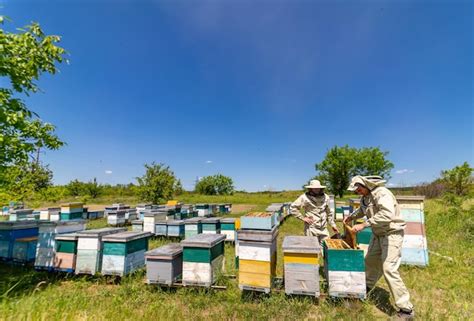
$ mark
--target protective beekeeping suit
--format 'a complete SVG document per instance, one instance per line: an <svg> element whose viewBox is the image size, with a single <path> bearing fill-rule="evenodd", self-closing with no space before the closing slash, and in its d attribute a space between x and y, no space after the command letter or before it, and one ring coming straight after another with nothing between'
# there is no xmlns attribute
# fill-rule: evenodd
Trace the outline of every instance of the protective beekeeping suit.
<svg viewBox="0 0 474 321"><path fill-rule="evenodd" d="M329 232L326 225L329 223L334 231L338 233L339 232L335 223L333 210L329 205L330 199L328 195L324 193L325 186L322 186L318 180L311 180L309 185L305 186L308 190L307 192L299 196L290 206L290 213L296 217L304 221L305 235L318 237L320 245L325 238L329 237ZM300 211L303 210L303 215Z"/></svg>
<svg viewBox="0 0 474 321"><path fill-rule="evenodd" d="M406 318L412 318L414 314L408 291L403 282L398 271L401 261L401 251L406 223L401 216L399 206L395 197L390 190L385 187L385 180L378 176L354 176L348 189L361 195L360 208L354 212L347 218L343 221L354 220L363 216L368 217L365 223L358 224L353 227L357 232L369 226L372 228L373 234L365 260L366 264L366 283L368 288L373 288L383 274L395 300L396 307L399 309L399 317Z"/></svg>

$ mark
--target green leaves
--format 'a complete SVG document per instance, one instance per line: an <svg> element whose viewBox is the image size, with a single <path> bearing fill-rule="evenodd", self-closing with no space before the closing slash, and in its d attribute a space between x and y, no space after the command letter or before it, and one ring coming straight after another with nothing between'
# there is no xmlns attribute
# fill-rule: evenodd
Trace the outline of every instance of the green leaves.
<svg viewBox="0 0 474 321"><path fill-rule="evenodd" d="M141 200L155 204L161 203L172 198L175 192L181 192L182 190L181 183L175 176L169 167L161 163L157 165L154 161L151 165L145 164L146 173L141 177L137 177L138 185L138 195Z"/></svg>
<svg viewBox="0 0 474 321"><path fill-rule="evenodd" d="M445 170L441 172L442 182L446 183L448 191L457 195L460 196L466 195L469 191L470 184L472 183L472 173L474 169L467 163L469 162L464 162L463 164L455 167L449 170Z"/></svg>
<svg viewBox="0 0 474 321"><path fill-rule="evenodd" d="M209 195L232 195L234 191L233 181L232 178L219 174L215 174L217 175L204 177L195 185L195 191L200 194Z"/></svg>

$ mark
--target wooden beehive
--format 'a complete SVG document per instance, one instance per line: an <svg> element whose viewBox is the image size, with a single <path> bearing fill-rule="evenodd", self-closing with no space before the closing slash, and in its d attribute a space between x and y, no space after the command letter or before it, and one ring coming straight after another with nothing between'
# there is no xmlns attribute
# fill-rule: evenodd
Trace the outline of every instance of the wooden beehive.
<svg viewBox="0 0 474 321"><path fill-rule="evenodd" d="M60 216L60 220L63 221L81 219L83 218L83 214L84 210L83 207L83 203L77 202L73 202L75 203L69 203L61 204Z"/></svg>
<svg viewBox="0 0 474 321"><path fill-rule="evenodd" d="M326 279L328 286L328 292L331 297L351 297L364 299L366 296L365 269L364 250L352 249L344 240L338 239L327 239L323 241L324 257L324 267Z"/></svg>
<svg viewBox="0 0 474 321"><path fill-rule="evenodd" d="M168 220L167 223L167 236L170 237L177 237L184 238L185 234L185 225L183 220Z"/></svg>
<svg viewBox="0 0 474 321"><path fill-rule="evenodd" d="M208 287L215 283L218 275L222 270L224 255L224 244L225 236L217 234L199 234L181 241L181 245L183 246L183 274L182 283L185 285L191 285L204 286Z"/></svg>
<svg viewBox="0 0 474 321"><path fill-rule="evenodd" d="M134 209L127 209L125 215L125 223L127 224L131 224L131 222L137 219L137 210L133 208Z"/></svg>
<svg viewBox="0 0 474 321"><path fill-rule="evenodd" d="M220 219L215 217L211 217L209 218L204 219L201 221L202 227L202 233L205 234L220 234Z"/></svg>
<svg viewBox="0 0 474 321"><path fill-rule="evenodd" d="M54 214L59 214L60 212L60 208L58 207L56 208L45 208L40 210L40 220L44 220L46 221L50 220L51 215Z"/></svg>
<svg viewBox="0 0 474 321"><path fill-rule="evenodd" d="M77 247L78 233L66 233L57 235L56 236L56 253L54 261L54 269L57 271L72 273L75 271L77 252Z"/></svg>
<svg viewBox="0 0 474 321"><path fill-rule="evenodd" d="M86 227L86 221L77 219L79 220L40 222L39 227L35 263L35 269L51 270L54 269L54 263L56 252L56 236L61 234L75 232L84 230Z"/></svg>
<svg viewBox="0 0 474 321"><path fill-rule="evenodd" d="M194 217L184 221L185 225L185 238L188 238L195 235L203 233L202 232L202 226L201 222L203 218L199 217Z"/></svg>
<svg viewBox="0 0 474 321"><path fill-rule="evenodd" d="M226 235L226 241L231 241L231 242L236 240L235 218L221 218L220 221L221 229L220 233L224 235Z"/></svg>
<svg viewBox="0 0 474 321"><path fill-rule="evenodd" d="M271 230L277 223L277 214L273 213L261 212L253 212L241 217L240 224L240 229L247 229L256 230L254 229L263 230Z"/></svg>
<svg viewBox="0 0 474 321"><path fill-rule="evenodd" d="M103 244L102 238L110 234L125 232L126 228L101 228L78 232L77 254L75 274L91 274L93 275L99 272L102 266Z"/></svg>
<svg viewBox="0 0 474 321"><path fill-rule="evenodd" d="M35 221L2 221L0 224L0 260L7 261L11 260L13 256L13 246L16 240L21 238L34 237L38 237L38 223Z"/></svg>
<svg viewBox="0 0 474 321"><path fill-rule="evenodd" d="M16 210L12 210L9 215L9 221L15 222L16 221L26 221L28 217L29 214L30 216L33 212L33 209L14 209Z"/></svg>
<svg viewBox="0 0 474 321"><path fill-rule="evenodd" d="M167 220L159 220L161 221L157 221L155 225L155 230L154 234L157 236L167 236L167 232L168 228Z"/></svg>
<svg viewBox="0 0 474 321"><path fill-rule="evenodd" d="M154 209L147 211L144 214L144 218L143 231L148 232L155 233L155 226L157 222L162 220L166 220L167 213L163 211L159 211Z"/></svg>
<svg viewBox="0 0 474 321"><path fill-rule="evenodd" d="M126 223L126 216L128 209L121 209L117 210L114 210L108 211L107 220L108 225L113 226L124 226Z"/></svg>
<svg viewBox="0 0 474 321"><path fill-rule="evenodd" d="M181 244L177 243L170 243L156 249L151 250L145 253L146 267L147 272L146 275L147 283L152 284L162 284L170 286L182 277L183 261L183 249Z"/></svg>
<svg viewBox="0 0 474 321"><path fill-rule="evenodd" d="M132 231L136 231L139 232L143 231L143 221L141 220L135 220L131 222L132 226Z"/></svg>
<svg viewBox="0 0 474 321"><path fill-rule="evenodd" d="M427 266L429 263L427 241L425 229L424 208L424 196L397 196L397 200L399 204L401 214L406 223L405 233L402 248L402 264L421 266Z"/></svg>
<svg viewBox="0 0 474 321"><path fill-rule="evenodd" d="M199 217L207 217L211 215L212 214L211 211L209 204L196 204L196 208Z"/></svg>
<svg viewBox="0 0 474 321"><path fill-rule="evenodd" d="M319 297L320 293L319 278L319 259L321 251L318 239L314 237L302 236L286 236L283 242L284 268L285 294L298 294Z"/></svg>
<svg viewBox="0 0 474 321"><path fill-rule="evenodd" d="M103 244L103 254L101 272L104 275L114 275L123 276L131 273L145 266L145 252L148 251L148 240L153 234L149 232L138 232L129 231L125 232L106 235L102 238Z"/></svg>
<svg viewBox="0 0 474 321"><path fill-rule="evenodd" d="M38 237L34 236L32 237L18 238L14 241L12 255L12 261L24 264L36 261L35 260L36 254L36 249Z"/></svg>

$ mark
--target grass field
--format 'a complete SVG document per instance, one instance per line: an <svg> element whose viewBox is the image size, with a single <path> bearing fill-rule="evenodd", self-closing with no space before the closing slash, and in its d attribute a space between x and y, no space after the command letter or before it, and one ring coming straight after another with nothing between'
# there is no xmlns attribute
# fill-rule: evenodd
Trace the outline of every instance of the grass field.
<svg viewBox="0 0 474 321"><path fill-rule="evenodd" d="M30 268L16 267L0 263L0 320L39 319L52 320L103 319L181 319L202 320L211 318L248 320L349 319L355 320L388 319L394 313L385 281L381 280L367 301L322 299L316 302L306 297L288 297L281 293L266 295L244 294L238 289L236 280L225 275L235 275L233 245L226 244L225 274L219 279L218 284L227 286L227 290L212 290L188 288L164 289L144 284L144 271L121 279L107 277L73 276L34 271ZM431 254L428 268L401 267L402 276L409 290L416 308L417 317L421 320L474 320L474 269L474 252L473 247L474 235L474 202L471 198L458 207L449 206L441 201L431 200L426 202L426 221L429 250L451 259ZM303 228L302 223L290 216L281 227L278 241L280 246L284 236L302 234ZM170 241L164 239L153 239L149 247L153 248ZM279 246L277 274L282 276L282 254ZM90 222L89 228L105 226L105 219ZM262 202L248 200L243 203L261 206Z"/></svg>

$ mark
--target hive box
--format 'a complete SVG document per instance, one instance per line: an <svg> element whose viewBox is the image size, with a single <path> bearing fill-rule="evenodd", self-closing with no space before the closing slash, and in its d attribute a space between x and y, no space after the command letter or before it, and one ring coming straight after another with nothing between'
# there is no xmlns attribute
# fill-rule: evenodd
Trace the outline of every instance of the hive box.
<svg viewBox="0 0 474 321"><path fill-rule="evenodd" d="M162 220L155 223L155 235L158 236L167 236L167 232L168 228L167 220Z"/></svg>
<svg viewBox="0 0 474 321"><path fill-rule="evenodd" d="M145 252L148 251L148 240L153 234L149 232L139 232L127 231L108 235L103 237L103 255L101 273L104 275L114 275L123 276L131 273L145 266Z"/></svg>
<svg viewBox="0 0 474 321"><path fill-rule="evenodd" d="M168 221L167 222L167 236L170 237L177 237L184 238L185 234L185 225L183 220L170 220Z"/></svg>
<svg viewBox="0 0 474 321"><path fill-rule="evenodd" d="M117 210L112 210L108 211L107 220L108 225L113 226L124 226L126 222L126 214L128 210L126 209L119 209Z"/></svg>
<svg viewBox="0 0 474 321"><path fill-rule="evenodd" d="M33 209L14 209L16 210L12 210L9 215L9 221L14 221L12 222L19 221L23 221L27 220L28 215L30 215L33 213Z"/></svg>
<svg viewBox="0 0 474 321"><path fill-rule="evenodd" d="M284 238L283 244L285 287L285 294L298 294L319 297L320 293L319 278L319 258L321 250L318 239L314 237L302 236L288 236Z"/></svg>
<svg viewBox="0 0 474 321"><path fill-rule="evenodd" d="M75 233L68 233L56 235L56 253L54 261L54 269L57 271L72 273L75 271L77 252L77 246L78 234L74 232Z"/></svg>
<svg viewBox="0 0 474 321"><path fill-rule="evenodd" d="M240 218L240 229L265 230L271 230L277 223L277 214L273 213L259 212L253 212L255 213L250 213Z"/></svg>
<svg viewBox="0 0 474 321"><path fill-rule="evenodd" d="M235 241L236 237L235 218L223 218L220 220L221 230L221 234L226 235L226 241Z"/></svg>
<svg viewBox="0 0 474 321"><path fill-rule="evenodd" d="M14 241L13 247L12 258L14 262L25 264L35 261L36 253L36 249L38 237L34 235L34 237L19 238Z"/></svg>
<svg viewBox="0 0 474 321"><path fill-rule="evenodd" d="M324 268L327 284L328 282L328 295L334 297L348 297L365 299L366 295L365 270L364 250L354 249L350 248L343 240L337 239L327 239L323 242L324 258Z"/></svg>
<svg viewBox="0 0 474 321"><path fill-rule="evenodd" d="M135 209L127 209L125 215L125 222L128 224L130 224L132 221L137 219L137 210Z"/></svg>
<svg viewBox="0 0 474 321"><path fill-rule="evenodd" d="M60 220L64 221L71 220L82 219L84 210L83 209L83 203L75 202L73 203L69 203L61 204L60 216Z"/></svg>
<svg viewBox="0 0 474 321"><path fill-rule="evenodd" d="M16 240L17 239L31 237L38 237L38 223L35 221L2 221L0 224L0 260L8 261L12 259L13 253L13 246Z"/></svg>
<svg viewBox="0 0 474 321"><path fill-rule="evenodd" d="M204 286L208 287L215 283L218 274L221 273L222 269L224 254L224 244L225 236L217 234L199 234L181 241L181 245L183 246L183 274L182 283L185 285L191 285Z"/></svg>
<svg viewBox="0 0 474 321"><path fill-rule="evenodd" d="M58 207L56 208L45 208L40 210L40 220L50 220L52 214L59 214L60 212L60 208Z"/></svg>
<svg viewBox="0 0 474 321"><path fill-rule="evenodd" d="M79 220L40 222L39 226L37 247L36 252L35 269L39 269L50 270L54 269L54 263L56 252L56 236L60 234L75 232L84 230L86 226L86 221L77 219Z"/></svg>
<svg viewBox="0 0 474 321"><path fill-rule="evenodd" d="M143 221L141 220L135 220L131 222L132 226L132 231L139 231L139 232L143 231Z"/></svg>
<svg viewBox="0 0 474 321"><path fill-rule="evenodd" d="M183 250L181 244L177 243L171 243L145 253L146 265L147 272L146 276L148 284L161 284L170 286L175 282L180 279L182 275L183 259Z"/></svg>
<svg viewBox="0 0 474 321"><path fill-rule="evenodd" d="M102 228L90 230L82 231L78 233L77 253L75 274L90 274L94 275L100 271L102 265L103 243L102 238L110 234L125 232L126 228Z"/></svg>
<svg viewBox="0 0 474 321"><path fill-rule="evenodd" d="M220 220L219 218L211 217L212 218L207 218L202 220L201 222L202 226L202 233L205 234L220 234Z"/></svg>
<svg viewBox="0 0 474 321"><path fill-rule="evenodd" d="M167 213L162 211L155 210L151 210L149 211L145 211L144 216L144 218L143 231L148 232L155 233L155 226L158 221L162 220L166 220Z"/></svg>
<svg viewBox="0 0 474 321"><path fill-rule="evenodd" d="M202 232L202 226L201 222L203 218L199 217L194 217L184 221L185 223L185 238L188 238L195 235L203 233Z"/></svg>
<svg viewBox="0 0 474 321"><path fill-rule="evenodd" d="M209 204L196 204L196 208L198 212L198 216L201 217L206 217L210 216L212 212L211 211Z"/></svg>

